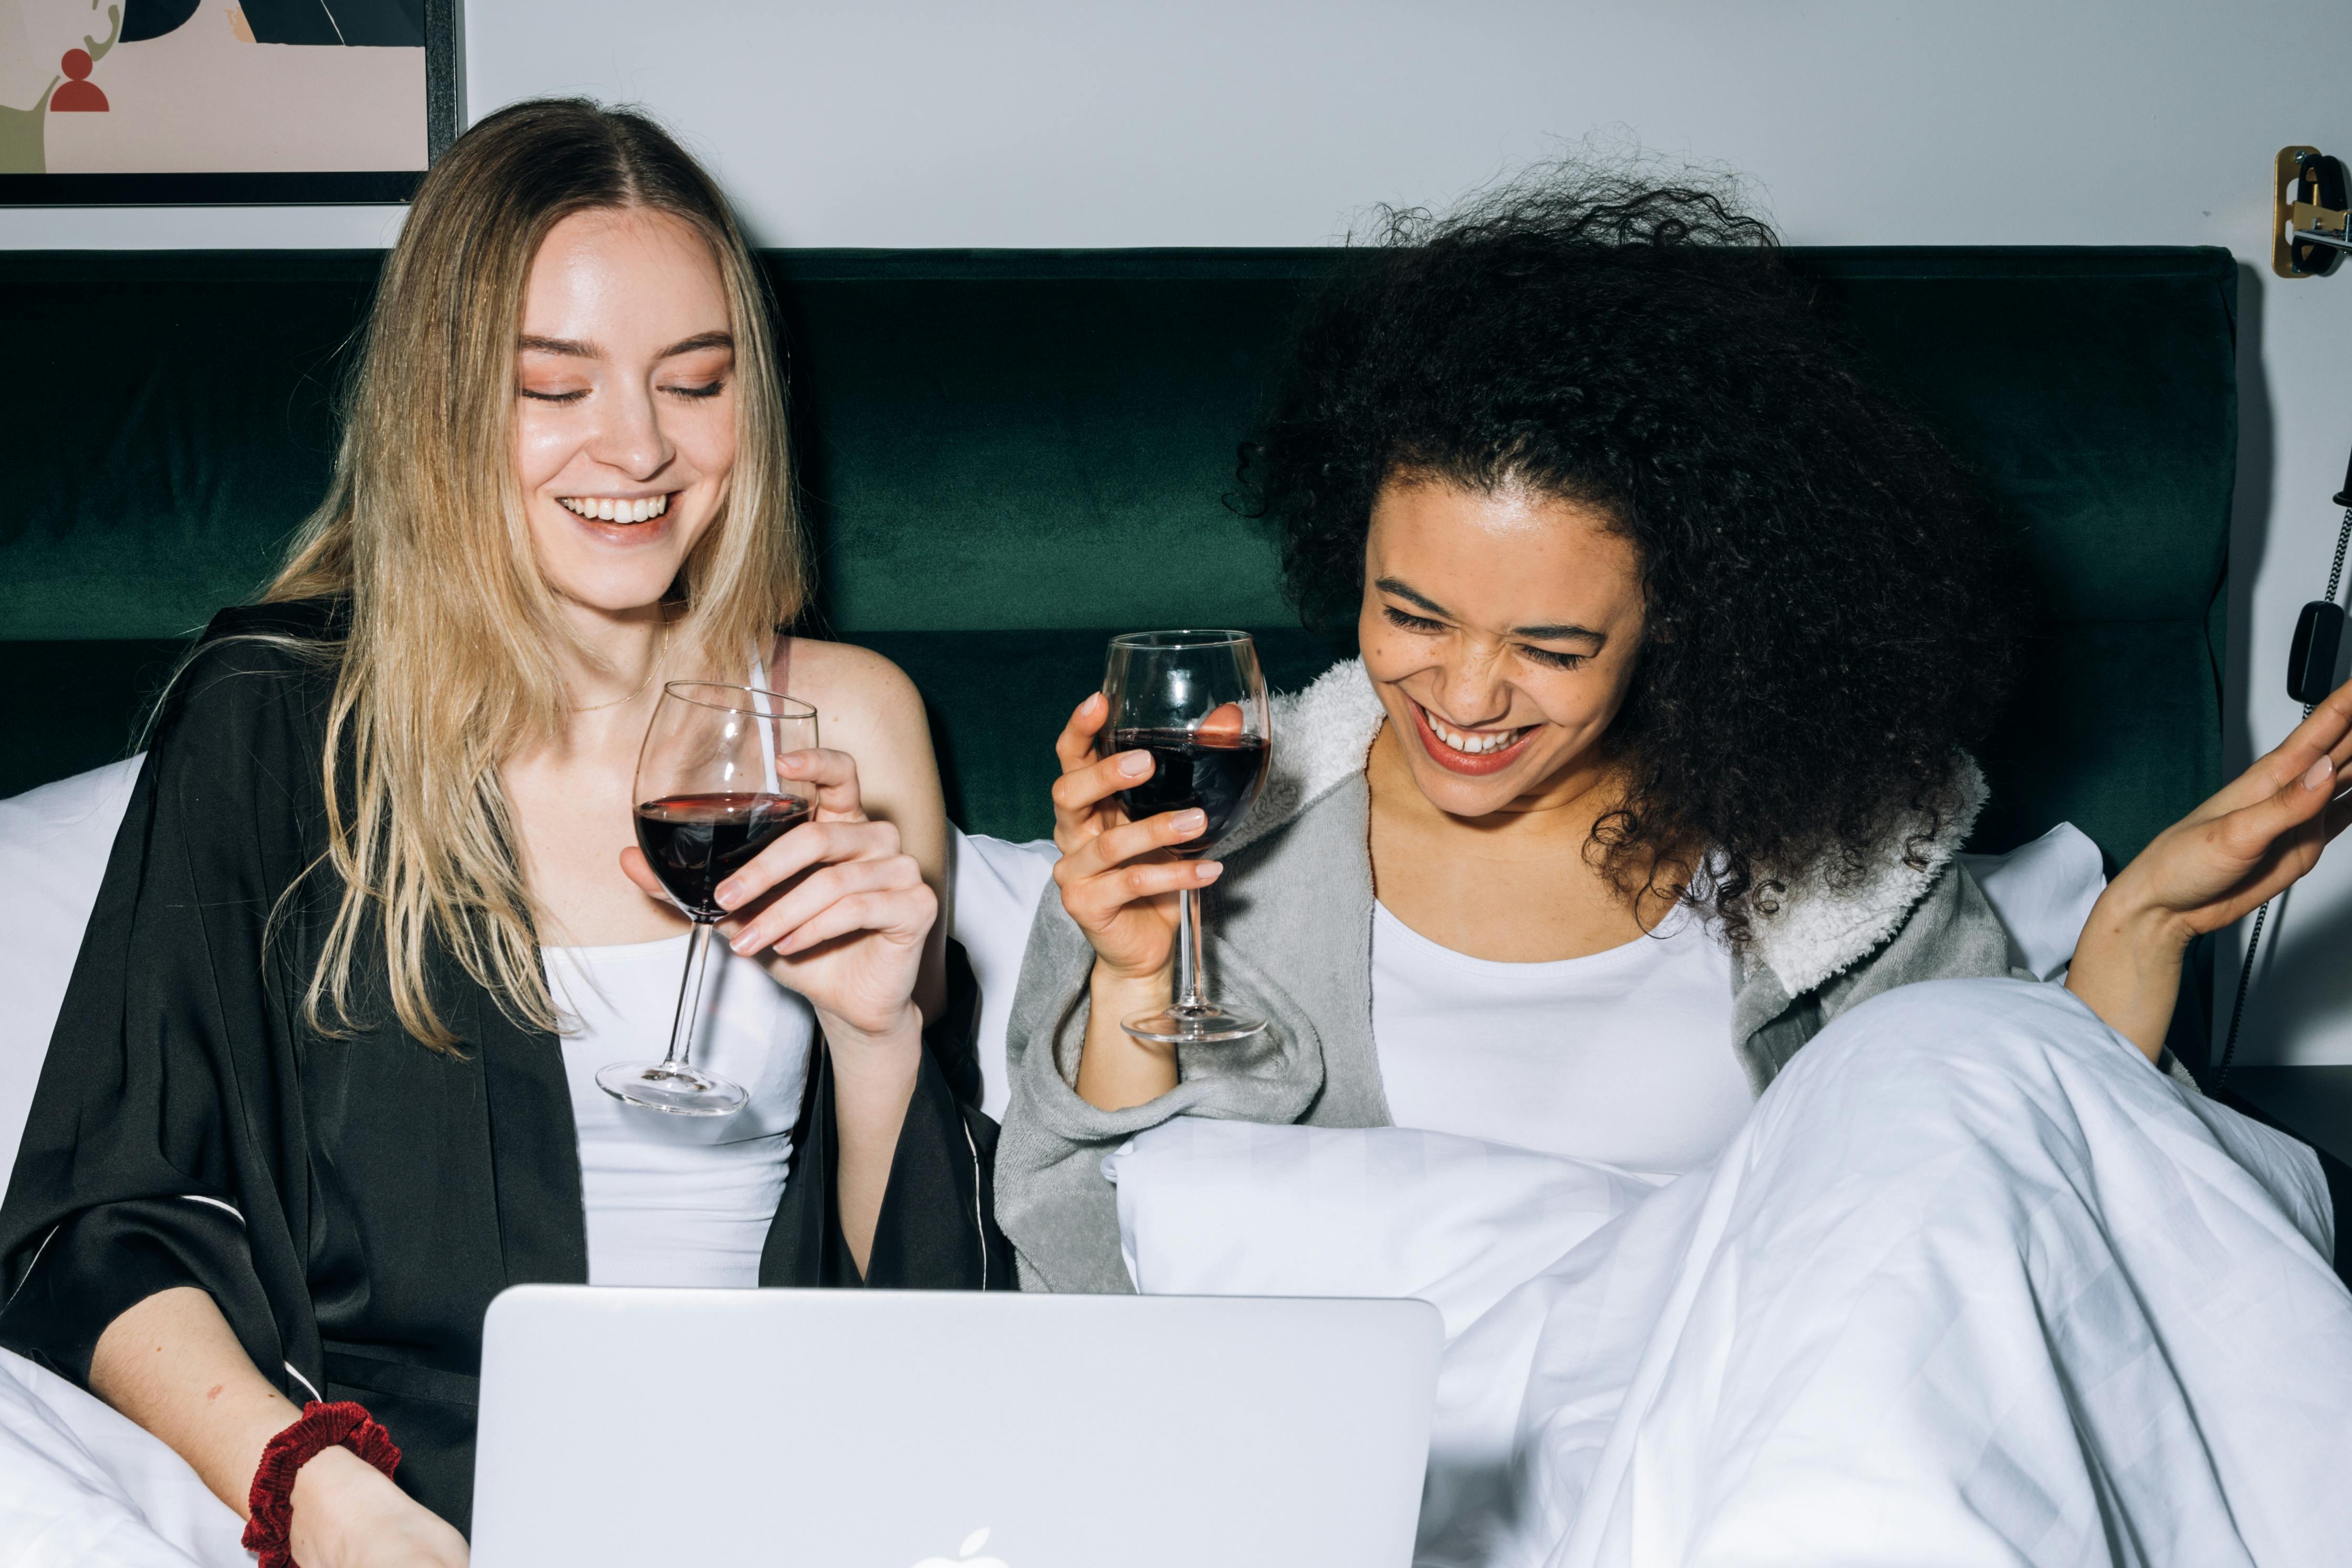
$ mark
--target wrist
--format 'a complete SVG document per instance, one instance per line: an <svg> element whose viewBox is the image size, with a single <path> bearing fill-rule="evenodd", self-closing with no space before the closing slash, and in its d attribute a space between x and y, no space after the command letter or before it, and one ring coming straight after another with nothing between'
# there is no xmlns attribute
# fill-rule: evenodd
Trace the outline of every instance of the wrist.
<svg viewBox="0 0 2352 1568"><path fill-rule="evenodd" d="M821 1009L819 1017L828 1044L835 1049L836 1070L845 1055L863 1059L919 1051L923 1024L921 1012L909 996L897 1009L856 1019Z"/></svg>
<svg viewBox="0 0 2352 1568"><path fill-rule="evenodd" d="M1097 997L1112 996L1144 1006L1165 1002L1173 996L1173 958L1151 969L1129 972L1097 954L1089 979L1089 990Z"/></svg>
<svg viewBox="0 0 2352 1568"><path fill-rule="evenodd" d="M2127 953L2135 967L2177 967L2198 934L2178 911L2162 904L2147 893L2133 867L2126 867L2096 900L2077 946L2096 946Z"/></svg>
<svg viewBox="0 0 2352 1568"><path fill-rule="evenodd" d="M362 1521L383 1500L382 1490L393 1485L381 1472L351 1450L338 1446L323 1449L298 1469L290 1491L291 1519L287 1536L295 1560L305 1568L337 1568L348 1560L355 1533L364 1533Z"/></svg>

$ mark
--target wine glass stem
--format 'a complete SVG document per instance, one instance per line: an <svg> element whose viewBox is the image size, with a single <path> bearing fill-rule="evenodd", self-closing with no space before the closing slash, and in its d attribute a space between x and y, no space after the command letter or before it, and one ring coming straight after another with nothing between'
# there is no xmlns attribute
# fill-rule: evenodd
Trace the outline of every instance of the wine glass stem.
<svg viewBox="0 0 2352 1568"><path fill-rule="evenodd" d="M1179 889L1179 916L1177 947L1176 1006L1181 1009L1200 1009L1206 1005L1202 988L1202 930L1195 888Z"/></svg>
<svg viewBox="0 0 2352 1568"><path fill-rule="evenodd" d="M684 1069L687 1065L707 964L708 948L716 925L697 919L692 928L677 1007L668 1048L662 1065Z"/></svg>

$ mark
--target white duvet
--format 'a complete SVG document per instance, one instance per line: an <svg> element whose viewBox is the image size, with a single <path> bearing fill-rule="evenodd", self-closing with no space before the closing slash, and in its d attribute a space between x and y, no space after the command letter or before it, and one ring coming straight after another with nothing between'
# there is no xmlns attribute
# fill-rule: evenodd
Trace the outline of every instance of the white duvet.
<svg viewBox="0 0 2352 1568"><path fill-rule="evenodd" d="M1145 1134L1110 1158L1130 1271L1147 1292L1422 1295L1442 1309L1448 1337L1417 1563L1431 1565L2336 1565L2352 1561L2352 1301L2329 1269L2332 1218L2311 1152L2172 1083L2059 987L1974 980L1907 987L1854 1009L1801 1051L1713 1166L1658 1187L1597 1166L1404 1129L1347 1131L1181 1120Z"/></svg>
<svg viewBox="0 0 2352 1568"><path fill-rule="evenodd" d="M243 1523L171 1449L94 1397L11 1352L0 1351L0 1564L20 1568L249 1568L255 1559L238 1544Z"/></svg>

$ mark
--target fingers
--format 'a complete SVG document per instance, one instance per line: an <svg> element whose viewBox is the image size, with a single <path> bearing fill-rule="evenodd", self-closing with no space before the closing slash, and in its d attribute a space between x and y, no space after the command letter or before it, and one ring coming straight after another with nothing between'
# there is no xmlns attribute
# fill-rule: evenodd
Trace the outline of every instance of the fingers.
<svg viewBox="0 0 2352 1568"><path fill-rule="evenodd" d="M2298 831L2326 811L2333 795L2336 774L2332 758L2323 753L2297 777L2263 800L2232 811L2215 824L2217 840L2224 854L2240 864L2251 865L2274 852L2281 839Z"/></svg>
<svg viewBox="0 0 2352 1568"><path fill-rule="evenodd" d="M2221 873L2187 914L2193 928L2202 931L2221 928L2285 890L2315 866L2326 836L2325 822L2338 778L2331 758L2323 755L2296 779L2267 799L2235 810L2200 830Z"/></svg>
<svg viewBox="0 0 2352 1568"><path fill-rule="evenodd" d="M739 954L749 955L772 948L787 956L856 931L880 931L917 939L927 933L937 913L937 898L922 882L919 865L910 855L895 854L887 858L828 864L811 873L747 920L730 938L730 946Z"/></svg>
<svg viewBox="0 0 2352 1568"><path fill-rule="evenodd" d="M868 931L912 944L919 944L937 916L937 897L919 878L911 887L848 896L836 901L774 945L776 952L786 956L805 953L824 944Z"/></svg>
<svg viewBox="0 0 2352 1568"><path fill-rule="evenodd" d="M1154 851L1180 846L1198 840L1205 831L1205 814L1198 809L1169 813L1105 830L1064 856L1055 867L1055 877L1066 886L1072 882L1093 877Z"/></svg>
<svg viewBox="0 0 2352 1568"><path fill-rule="evenodd" d="M2348 681L2322 700L2285 740L2210 801L2203 816L2248 807L2262 797L2284 789L2325 756L2339 772L2352 762L2352 681Z"/></svg>
<svg viewBox="0 0 2352 1568"><path fill-rule="evenodd" d="M777 760L780 777L814 785L815 809L821 818L860 820L864 817L856 762L847 753L827 749L814 749L787 753Z"/></svg>
<svg viewBox="0 0 2352 1568"><path fill-rule="evenodd" d="M667 904L673 902L640 848L632 844L621 851L620 864L625 875L644 893Z"/></svg>
<svg viewBox="0 0 2352 1568"><path fill-rule="evenodd" d="M1098 931L1108 925L1120 910L1137 902L1213 883L1223 873L1222 863L1212 861L1165 861L1126 865L1093 876L1059 883L1066 909L1085 931Z"/></svg>
<svg viewBox="0 0 2352 1568"><path fill-rule="evenodd" d="M811 867L821 863L882 859L900 853L898 831L891 823L859 820L806 822L790 831L716 888L713 894L722 909L737 910Z"/></svg>
<svg viewBox="0 0 2352 1568"><path fill-rule="evenodd" d="M1239 704L1230 702L1219 706L1209 713L1197 727L1202 734L1241 735L1245 727L1246 716Z"/></svg>
<svg viewBox="0 0 2352 1568"><path fill-rule="evenodd" d="M1051 787L1058 838L1066 836L1073 843L1094 825L1093 816L1099 808L1123 789L1133 788L1151 777L1155 766L1149 752L1133 749L1069 768Z"/></svg>
<svg viewBox="0 0 2352 1568"><path fill-rule="evenodd" d="M1055 751L1066 773L1093 761L1097 737L1108 717L1108 699L1098 691L1088 695L1074 709L1070 718L1055 740Z"/></svg>

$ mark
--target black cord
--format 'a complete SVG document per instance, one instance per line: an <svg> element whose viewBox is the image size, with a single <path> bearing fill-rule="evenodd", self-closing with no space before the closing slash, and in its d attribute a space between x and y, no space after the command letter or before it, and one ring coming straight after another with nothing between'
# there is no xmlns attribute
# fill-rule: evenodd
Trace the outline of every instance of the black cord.
<svg viewBox="0 0 2352 1568"><path fill-rule="evenodd" d="M2352 504L2347 504L2338 542L2334 557L2326 598L2331 603L2336 601L2347 559L2347 547L2352 547Z"/></svg>
<svg viewBox="0 0 2352 1568"><path fill-rule="evenodd" d="M2225 1082L2231 1068L2242 1020L2261 947L2264 926L2272 905L2266 902L2255 912L2239 981L2225 1044L2212 1080L2216 1091Z"/></svg>
<svg viewBox="0 0 2352 1568"><path fill-rule="evenodd" d="M2231 1068L2248 996L2257 963L2271 904L2266 902L2254 914L2225 1042L2211 1082L2217 1091L2225 1082ZM2352 505L2347 505L2325 596L2326 602L2335 602L2340 587L2348 549L2352 549ZM2307 719L2316 705L2305 704L2302 716Z"/></svg>

